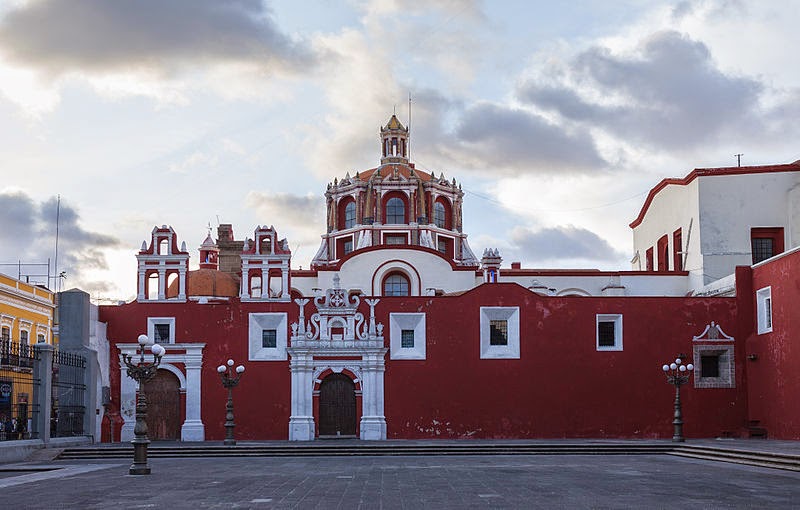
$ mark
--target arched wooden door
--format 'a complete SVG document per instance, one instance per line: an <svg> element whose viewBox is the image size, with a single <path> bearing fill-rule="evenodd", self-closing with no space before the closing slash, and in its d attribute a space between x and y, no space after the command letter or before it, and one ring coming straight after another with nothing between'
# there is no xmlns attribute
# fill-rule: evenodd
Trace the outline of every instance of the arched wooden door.
<svg viewBox="0 0 800 510"><path fill-rule="evenodd" d="M181 417L180 408L180 383L176 376L167 370L158 370L155 376L145 384L145 393L147 400L147 416L148 438L152 440L180 440Z"/></svg>
<svg viewBox="0 0 800 510"><path fill-rule="evenodd" d="M319 437L354 437L356 433L356 408L355 385L350 378L342 374L334 373L325 378L321 384L319 398Z"/></svg>

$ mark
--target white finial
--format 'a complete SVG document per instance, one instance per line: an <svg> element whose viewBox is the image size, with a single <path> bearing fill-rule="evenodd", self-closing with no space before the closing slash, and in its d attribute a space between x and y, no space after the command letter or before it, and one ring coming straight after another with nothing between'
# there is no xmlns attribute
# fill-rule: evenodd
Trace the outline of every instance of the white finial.
<svg viewBox="0 0 800 510"><path fill-rule="evenodd" d="M333 279L334 289L340 289L340 278L338 274L338 273L334 275Z"/></svg>

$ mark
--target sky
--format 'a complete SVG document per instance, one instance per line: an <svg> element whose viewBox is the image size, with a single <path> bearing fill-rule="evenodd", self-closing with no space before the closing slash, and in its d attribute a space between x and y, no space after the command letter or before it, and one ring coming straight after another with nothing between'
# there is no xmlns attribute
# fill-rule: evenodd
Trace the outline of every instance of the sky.
<svg viewBox="0 0 800 510"><path fill-rule="evenodd" d="M532 0L303 0L2 0L0 10L0 271L44 284L48 261L53 289L82 288L98 302L132 299L136 292L136 253L155 225L171 225L192 254L191 268L197 268L198 249L210 227L230 222L237 240L252 235L258 225L273 225L293 250L292 268L308 268L325 228L324 191L328 182L379 164L379 128L395 112L407 124L411 96L411 158L418 168L455 178L465 191L464 229L478 258L485 248L498 248L506 266L515 260L530 268L590 268L628 271L633 253L630 223L637 215L649 190L665 177L682 177L694 168L735 166L738 153L744 165L788 163L800 159L800 29L800 0L707 0L670 2L650 0L559 2Z"/></svg>

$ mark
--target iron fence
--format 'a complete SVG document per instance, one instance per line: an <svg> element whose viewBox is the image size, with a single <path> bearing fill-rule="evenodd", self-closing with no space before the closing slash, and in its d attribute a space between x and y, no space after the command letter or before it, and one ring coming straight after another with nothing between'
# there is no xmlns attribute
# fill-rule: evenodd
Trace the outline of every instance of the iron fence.
<svg viewBox="0 0 800 510"><path fill-rule="evenodd" d="M40 380L34 377L33 371L34 363L41 361L38 352L27 344L14 342L7 338L1 338L0 343L0 441L26 439L31 438L32 422L38 409L36 397L39 390Z"/></svg>
<svg viewBox="0 0 800 510"><path fill-rule="evenodd" d="M84 374L86 367L86 359L82 356L72 353L56 350L53 355L52 380L51 437L67 437L84 435L84 421L86 388Z"/></svg>

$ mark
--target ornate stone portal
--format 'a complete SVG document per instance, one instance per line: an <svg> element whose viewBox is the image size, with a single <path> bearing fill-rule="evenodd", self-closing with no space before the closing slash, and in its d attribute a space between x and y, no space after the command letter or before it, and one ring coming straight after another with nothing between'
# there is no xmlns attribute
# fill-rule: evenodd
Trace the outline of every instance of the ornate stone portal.
<svg viewBox="0 0 800 510"><path fill-rule="evenodd" d="M360 384L362 405L359 436L363 440L385 440L387 436L384 412L384 385L385 355L388 349L384 347L383 325L375 322L374 308L379 299L365 299L370 308L370 315L367 321L358 309L361 300L357 295L350 296L346 290L340 288L338 274L334 278L334 287L313 299L317 312L306 322L305 307L310 299L294 299L300 309L298 322L291 325L292 334L289 348L292 392L291 413L289 424L289 441L313 440L315 436L314 395L314 385L320 383L318 377L324 372L352 374L355 383Z"/></svg>

